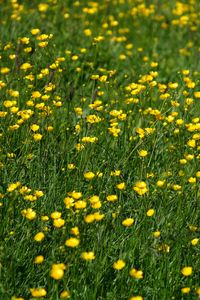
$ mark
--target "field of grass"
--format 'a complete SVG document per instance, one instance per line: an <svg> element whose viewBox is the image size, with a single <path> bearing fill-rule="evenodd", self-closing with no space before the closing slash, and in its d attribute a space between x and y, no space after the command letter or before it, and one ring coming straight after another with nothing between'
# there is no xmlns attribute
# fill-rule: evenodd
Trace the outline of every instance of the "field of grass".
<svg viewBox="0 0 200 300"><path fill-rule="evenodd" d="M0 253L0 300L66 299L79 300L193 300L200 299L200 4L199 0L101 0L97 1L47 0L38 1L0 0Z"/></svg>

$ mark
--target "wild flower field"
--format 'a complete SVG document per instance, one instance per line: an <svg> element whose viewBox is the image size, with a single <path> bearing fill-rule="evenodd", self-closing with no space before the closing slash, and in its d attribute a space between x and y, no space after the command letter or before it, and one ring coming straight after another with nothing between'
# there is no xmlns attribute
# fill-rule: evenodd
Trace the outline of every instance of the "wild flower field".
<svg viewBox="0 0 200 300"><path fill-rule="evenodd" d="M200 99L200 0L101 0L97 1L47 0L38 1L0 0L0 212L0 300L66 299L79 300L193 300L200 299Z"/></svg>

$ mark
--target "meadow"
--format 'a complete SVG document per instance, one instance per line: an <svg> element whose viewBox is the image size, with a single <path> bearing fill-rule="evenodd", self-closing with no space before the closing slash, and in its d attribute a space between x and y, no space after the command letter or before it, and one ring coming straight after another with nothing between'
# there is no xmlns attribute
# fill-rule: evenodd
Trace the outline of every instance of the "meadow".
<svg viewBox="0 0 200 300"><path fill-rule="evenodd" d="M45 0L22 1L18 0L0 0L0 253L0 300L32 300L36 299L59 300L66 299L79 300L200 300L200 80L200 0L101 0L97 1Z"/></svg>

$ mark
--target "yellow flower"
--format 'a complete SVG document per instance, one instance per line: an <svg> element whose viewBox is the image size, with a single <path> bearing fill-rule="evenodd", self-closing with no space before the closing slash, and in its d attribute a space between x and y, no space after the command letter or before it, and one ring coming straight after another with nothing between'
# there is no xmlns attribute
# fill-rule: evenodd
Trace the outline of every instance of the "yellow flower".
<svg viewBox="0 0 200 300"><path fill-rule="evenodd" d="M118 260L113 264L113 268L117 270L120 270L124 268L126 264L124 260L118 259L120 260Z"/></svg>
<svg viewBox="0 0 200 300"><path fill-rule="evenodd" d="M0 71L2 75L3 74L8 74L10 72L10 68L4 67L2 67Z"/></svg>
<svg viewBox="0 0 200 300"><path fill-rule="evenodd" d="M189 288L191 287L185 287L181 289L181 292L185 294L189 293L191 289Z"/></svg>
<svg viewBox="0 0 200 300"><path fill-rule="evenodd" d="M9 184L8 188L7 189L8 192L12 192L18 188L21 184L20 182L15 182L17 183L13 183Z"/></svg>
<svg viewBox="0 0 200 300"><path fill-rule="evenodd" d="M35 141L40 141L42 138L42 134L36 133L38 134L34 134L33 137Z"/></svg>
<svg viewBox="0 0 200 300"><path fill-rule="evenodd" d="M44 195L43 191L37 190L35 190L34 195L38 198L42 197Z"/></svg>
<svg viewBox="0 0 200 300"><path fill-rule="evenodd" d="M91 252L83 252L81 255L81 257L85 260L94 260L95 258L94 252L90 251Z"/></svg>
<svg viewBox="0 0 200 300"><path fill-rule="evenodd" d="M198 244L199 240L199 238L195 238L191 240L191 244L194 246L196 246Z"/></svg>
<svg viewBox="0 0 200 300"><path fill-rule="evenodd" d="M78 234L79 236L79 229L76 225L75 227L72 227L70 231L71 233L72 234L77 236Z"/></svg>
<svg viewBox="0 0 200 300"><path fill-rule="evenodd" d="M20 69L25 71L33 67L31 65L30 63L25 63L21 65L20 68Z"/></svg>
<svg viewBox="0 0 200 300"><path fill-rule="evenodd" d="M126 227L130 227L134 222L134 219L132 218L128 218L122 221L122 225Z"/></svg>
<svg viewBox="0 0 200 300"><path fill-rule="evenodd" d="M34 240L38 242L41 242L45 237L45 236L43 232L39 232L34 236Z"/></svg>
<svg viewBox="0 0 200 300"><path fill-rule="evenodd" d="M195 93L194 91L194 97L196 98L200 98L200 91L196 91Z"/></svg>
<svg viewBox="0 0 200 300"><path fill-rule="evenodd" d="M160 237L160 233L161 235L160 231L155 231L154 233L153 231L153 236L157 238L158 237Z"/></svg>
<svg viewBox="0 0 200 300"><path fill-rule="evenodd" d="M118 199L117 195L109 195L106 197L107 201L112 202L119 200Z"/></svg>
<svg viewBox="0 0 200 300"><path fill-rule="evenodd" d="M70 292L65 290L60 293L60 297L61 299L65 299L70 298Z"/></svg>
<svg viewBox="0 0 200 300"><path fill-rule="evenodd" d="M95 176L96 175L92 172L88 172L84 173L84 178L87 180L92 180Z"/></svg>
<svg viewBox="0 0 200 300"><path fill-rule="evenodd" d="M47 8L48 10L49 5L46 3L41 3L39 4L38 5L38 10L41 12L46 12Z"/></svg>
<svg viewBox="0 0 200 300"><path fill-rule="evenodd" d="M71 247L72 248L76 247L80 244L80 240L76 238L70 238L66 240L65 244L67 247Z"/></svg>
<svg viewBox="0 0 200 300"><path fill-rule="evenodd" d="M122 190L126 188L126 184L123 182L122 182L116 185L116 187L117 189Z"/></svg>
<svg viewBox="0 0 200 300"><path fill-rule="evenodd" d="M143 181L138 181L133 188L135 192L141 196L142 195L143 195L148 192L147 184Z"/></svg>
<svg viewBox="0 0 200 300"><path fill-rule="evenodd" d="M133 296L129 299L132 300L143 300L143 297L141 296Z"/></svg>
<svg viewBox="0 0 200 300"><path fill-rule="evenodd" d="M37 99L41 97L41 93L39 91L36 91L32 92L32 97L33 99Z"/></svg>
<svg viewBox="0 0 200 300"><path fill-rule="evenodd" d="M21 211L22 215L28 219L28 220L32 220L36 218L36 212L31 208L27 208L29 209L25 209Z"/></svg>
<svg viewBox="0 0 200 300"><path fill-rule="evenodd" d="M84 35L87 36L91 36L92 35L92 31L89 29L85 29L84 31Z"/></svg>
<svg viewBox="0 0 200 300"><path fill-rule="evenodd" d="M52 213L51 214L51 218L54 219L59 219L61 216L61 212L56 211Z"/></svg>
<svg viewBox="0 0 200 300"><path fill-rule="evenodd" d="M89 214L84 217L84 221L87 223L91 223L95 221L95 218L93 214Z"/></svg>
<svg viewBox="0 0 200 300"><path fill-rule="evenodd" d="M64 226L65 222L65 220L61 218L57 218L59 219L54 219L53 224L56 228L62 228L60 227Z"/></svg>
<svg viewBox="0 0 200 300"><path fill-rule="evenodd" d="M64 271L66 268L66 267L63 263L59 263L57 264L53 264L50 272L50 276L56 280L57 280L61 279L64 275Z"/></svg>
<svg viewBox="0 0 200 300"><path fill-rule="evenodd" d="M165 182L165 180L158 180L156 183L157 186L160 187L164 186Z"/></svg>
<svg viewBox="0 0 200 300"><path fill-rule="evenodd" d="M120 176L121 172L121 170L114 170L116 171L111 171L110 175L113 176L117 176L115 177Z"/></svg>
<svg viewBox="0 0 200 300"><path fill-rule="evenodd" d="M182 267L181 273L185 276L190 276L192 273L192 267L188 266L187 266L183 268Z"/></svg>
<svg viewBox="0 0 200 300"><path fill-rule="evenodd" d="M70 171L71 170L75 169L75 165L71 163L72 164L68 164L67 167Z"/></svg>
<svg viewBox="0 0 200 300"><path fill-rule="evenodd" d="M142 279L143 277L143 271L135 269L136 268L132 268L129 273L131 277L138 279Z"/></svg>
<svg viewBox="0 0 200 300"><path fill-rule="evenodd" d="M83 193L74 191L67 194L76 200L80 199L82 196L82 194Z"/></svg>
<svg viewBox="0 0 200 300"><path fill-rule="evenodd" d="M47 293L45 289L43 288L31 288L30 291L33 297L38 298L46 296Z"/></svg>
<svg viewBox="0 0 200 300"><path fill-rule="evenodd" d="M35 265L36 264L40 264L43 263L44 259L44 256L40 255L38 256L36 256L34 260Z"/></svg>
<svg viewBox="0 0 200 300"><path fill-rule="evenodd" d="M155 210L153 209L149 209L146 214L148 217L152 217L155 213Z"/></svg>
<svg viewBox="0 0 200 300"><path fill-rule="evenodd" d="M145 150L141 150L140 152L139 150L139 156L142 157L146 157L148 154L149 153Z"/></svg>
<svg viewBox="0 0 200 300"><path fill-rule="evenodd" d="M31 31L32 36L33 35L36 35L40 33L40 29L36 28L33 28Z"/></svg>

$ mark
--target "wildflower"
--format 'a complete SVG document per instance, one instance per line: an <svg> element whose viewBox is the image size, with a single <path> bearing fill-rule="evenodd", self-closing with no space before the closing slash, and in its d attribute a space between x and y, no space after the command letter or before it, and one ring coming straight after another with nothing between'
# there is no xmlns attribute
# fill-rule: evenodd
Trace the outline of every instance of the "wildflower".
<svg viewBox="0 0 200 300"><path fill-rule="evenodd" d="M89 260L94 260L95 258L94 252L90 251L91 252L83 252L81 255L81 256L83 259L88 261Z"/></svg>
<svg viewBox="0 0 200 300"><path fill-rule="evenodd" d="M37 133L33 135L34 140L36 141L40 141L42 138L43 137L42 134Z"/></svg>
<svg viewBox="0 0 200 300"><path fill-rule="evenodd" d="M141 196L142 195L143 195L148 192L147 184L143 181L138 181L133 188L135 192Z"/></svg>
<svg viewBox="0 0 200 300"><path fill-rule="evenodd" d="M65 245L68 247L74 248L78 246L80 244L80 240L76 238L70 238L66 240Z"/></svg>
<svg viewBox="0 0 200 300"><path fill-rule="evenodd" d="M71 170L75 169L75 165L71 163L72 164L68 164L67 167L70 171Z"/></svg>
<svg viewBox="0 0 200 300"><path fill-rule="evenodd" d="M59 219L61 216L61 212L56 211L52 213L51 214L51 218L54 219Z"/></svg>
<svg viewBox="0 0 200 300"><path fill-rule="evenodd" d="M152 217L155 213L155 210L153 209L149 209L146 214L148 217Z"/></svg>
<svg viewBox="0 0 200 300"><path fill-rule="evenodd" d="M158 180L156 183L157 186L160 187L164 186L165 182L165 180Z"/></svg>
<svg viewBox="0 0 200 300"><path fill-rule="evenodd" d="M123 226L128 227L132 226L134 222L134 219L132 218L128 218L124 220L123 219L122 224Z"/></svg>
<svg viewBox="0 0 200 300"><path fill-rule="evenodd" d="M20 67L21 70L25 71L33 67L31 65L30 63L23 63Z"/></svg>
<svg viewBox="0 0 200 300"><path fill-rule="evenodd" d="M56 280L57 280L61 279L64 275L64 271L66 268L66 267L63 263L59 263L57 264L53 264L50 272L50 276Z"/></svg>
<svg viewBox="0 0 200 300"><path fill-rule="evenodd" d="M163 243L159 246L158 250L161 251L166 252L164 253L169 253L170 251L170 246L167 244Z"/></svg>
<svg viewBox="0 0 200 300"><path fill-rule="evenodd" d="M36 256L34 260L35 265L36 264L40 264L43 263L44 259L44 256L40 255L38 256Z"/></svg>
<svg viewBox="0 0 200 300"><path fill-rule="evenodd" d="M185 277L186 275L186 277L191 275L193 270L192 271L192 267L188 266L187 266L183 268L182 268L181 272Z"/></svg>
<svg viewBox="0 0 200 300"><path fill-rule="evenodd" d="M143 297L141 296L133 296L129 299L132 300L143 300Z"/></svg>
<svg viewBox="0 0 200 300"><path fill-rule="evenodd" d="M142 157L146 157L148 154L149 153L145 150L141 150L140 152L139 150L139 156Z"/></svg>
<svg viewBox="0 0 200 300"><path fill-rule="evenodd" d="M87 36L91 36L92 35L92 31L89 29L85 29L84 31L84 35Z"/></svg>
<svg viewBox="0 0 200 300"><path fill-rule="evenodd" d="M8 192L12 192L18 188L21 184L20 182L15 182L17 183L13 183L9 184L8 188L7 189Z"/></svg>
<svg viewBox="0 0 200 300"><path fill-rule="evenodd" d="M33 28L31 31L32 36L33 35L36 35L40 33L40 29L36 28Z"/></svg>
<svg viewBox="0 0 200 300"><path fill-rule="evenodd" d="M120 260L118 260L113 264L113 268L117 270L120 270L124 268L126 264L124 260L118 259Z"/></svg>
<svg viewBox="0 0 200 300"><path fill-rule="evenodd" d="M73 191L73 192L68 193L69 195L70 196L76 200L80 199L82 197L82 193L80 192Z"/></svg>
<svg viewBox="0 0 200 300"><path fill-rule="evenodd" d="M136 268L132 268L129 273L131 277L138 279L142 279L143 277L143 271L135 269Z"/></svg>
<svg viewBox="0 0 200 300"><path fill-rule="evenodd" d="M53 224L56 228L60 228L64 226L65 222L65 220L61 218L57 218L59 219L54 219Z"/></svg>
<svg viewBox="0 0 200 300"><path fill-rule="evenodd" d="M105 198L107 198L107 201L112 202L117 201L118 200L118 196L116 195L109 195Z"/></svg>
<svg viewBox="0 0 200 300"><path fill-rule="evenodd" d="M84 221L87 223L91 223L95 221L95 218L93 214L89 214L84 217Z"/></svg>
<svg viewBox="0 0 200 300"><path fill-rule="evenodd" d="M39 232L34 236L34 240L38 242L44 241L42 240L46 237L45 236L43 232Z"/></svg>
<svg viewBox="0 0 200 300"><path fill-rule="evenodd" d="M60 297L61 299L65 299L70 298L70 292L66 290L65 290L60 293Z"/></svg>
<svg viewBox="0 0 200 300"><path fill-rule="evenodd" d="M189 293L191 289L189 288L191 287L185 287L181 289L181 291L184 295L185 294Z"/></svg>
<svg viewBox="0 0 200 300"><path fill-rule="evenodd" d="M31 288L30 291L33 297L37 298L44 297L45 297L47 293L45 289L43 288Z"/></svg>
<svg viewBox="0 0 200 300"><path fill-rule="evenodd" d="M157 238L158 237L160 237L160 233L161 235L160 231L155 231L154 233L153 231L153 236Z"/></svg>
<svg viewBox="0 0 200 300"><path fill-rule="evenodd" d="M199 238L195 238L191 240L191 244L194 246L196 246L198 244L199 240Z"/></svg>
<svg viewBox="0 0 200 300"><path fill-rule="evenodd" d="M75 227L71 228L70 233L77 236L79 235L79 229L76 225Z"/></svg>
<svg viewBox="0 0 200 300"><path fill-rule="evenodd" d="M122 190L126 188L126 184L123 182L122 182L116 185L116 187L117 189Z"/></svg>
<svg viewBox="0 0 200 300"><path fill-rule="evenodd" d="M25 209L21 211L21 214L29 220L32 220L36 218L36 212L31 208L27 208L29 209Z"/></svg>
<svg viewBox="0 0 200 300"><path fill-rule="evenodd" d="M88 172L84 173L84 178L87 180L92 180L95 176L96 175L92 172Z"/></svg>
<svg viewBox="0 0 200 300"><path fill-rule="evenodd" d="M196 98L200 98L200 91L196 91L195 93L194 91L194 97Z"/></svg>

